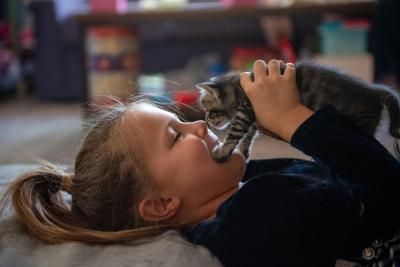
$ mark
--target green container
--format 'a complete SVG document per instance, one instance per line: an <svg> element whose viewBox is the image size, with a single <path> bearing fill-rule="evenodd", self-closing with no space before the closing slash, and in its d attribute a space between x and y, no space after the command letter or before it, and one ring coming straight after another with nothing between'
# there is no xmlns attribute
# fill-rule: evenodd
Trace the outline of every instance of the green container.
<svg viewBox="0 0 400 267"><path fill-rule="evenodd" d="M321 25L319 29L320 37L320 43L321 53L325 55L336 55L363 54L367 52L368 44L368 33L369 27L365 24L358 25L352 26L351 24L347 26L341 23L327 23Z"/></svg>

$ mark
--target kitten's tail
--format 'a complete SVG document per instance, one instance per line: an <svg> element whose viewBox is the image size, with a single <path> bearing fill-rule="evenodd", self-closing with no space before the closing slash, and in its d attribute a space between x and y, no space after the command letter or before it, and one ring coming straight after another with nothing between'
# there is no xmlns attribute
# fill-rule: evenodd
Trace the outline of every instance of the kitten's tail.
<svg viewBox="0 0 400 267"><path fill-rule="evenodd" d="M395 138L393 146L395 154L398 160L400 160L400 147L399 143L400 133L400 103L399 96L396 96L397 93L392 91L393 90L385 86L383 94L381 96L382 102L387 108L389 115L390 122L389 123L389 133Z"/></svg>
<svg viewBox="0 0 400 267"><path fill-rule="evenodd" d="M397 159L398 160L400 161L400 149L399 140L395 139L393 143L394 152Z"/></svg>
<svg viewBox="0 0 400 267"><path fill-rule="evenodd" d="M389 132L392 136L396 138L400 138L400 103L399 96L396 96L396 93L394 92L389 88L385 88L385 89L381 95L382 102L387 108L389 115L390 121L389 128Z"/></svg>

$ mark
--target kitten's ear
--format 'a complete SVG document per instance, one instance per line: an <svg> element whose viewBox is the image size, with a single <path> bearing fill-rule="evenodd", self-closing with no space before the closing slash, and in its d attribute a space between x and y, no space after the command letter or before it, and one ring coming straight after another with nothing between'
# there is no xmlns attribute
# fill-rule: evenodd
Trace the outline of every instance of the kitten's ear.
<svg viewBox="0 0 400 267"><path fill-rule="evenodd" d="M216 87L216 84L212 82L205 82L196 85L196 88L199 89L202 94L208 94L218 99L219 97L219 93Z"/></svg>

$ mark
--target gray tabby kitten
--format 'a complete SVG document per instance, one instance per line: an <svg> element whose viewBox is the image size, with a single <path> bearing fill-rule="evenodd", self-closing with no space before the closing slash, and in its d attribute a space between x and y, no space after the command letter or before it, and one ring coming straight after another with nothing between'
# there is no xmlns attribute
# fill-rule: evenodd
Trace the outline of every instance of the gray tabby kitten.
<svg viewBox="0 0 400 267"><path fill-rule="evenodd" d="M316 111L326 105L332 105L340 112L348 117L373 136L381 119L383 108L387 108L390 120L389 133L396 138L400 138L400 115L399 94L387 86L378 84L372 84L339 70L310 61L303 61L296 64L296 80L300 92L302 103L311 109ZM213 156L216 161L225 161L239 142L239 149L247 159L250 145L257 130L255 124L255 116L250 103L240 84L239 72L231 72L224 75L213 78L209 81L196 85L200 92L200 102L206 113L206 122L211 127L222 129L229 125L229 130L222 145L216 147L213 151ZM399 153L399 147L395 141L395 151ZM286 65L281 65L281 73L285 70Z"/></svg>

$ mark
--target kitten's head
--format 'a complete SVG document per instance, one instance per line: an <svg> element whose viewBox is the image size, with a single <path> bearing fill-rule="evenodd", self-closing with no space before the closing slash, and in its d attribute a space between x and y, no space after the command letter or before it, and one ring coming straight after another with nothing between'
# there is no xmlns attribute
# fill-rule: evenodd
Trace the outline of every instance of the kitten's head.
<svg viewBox="0 0 400 267"><path fill-rule="evenodd" d="M240 86L240 77L238 72L231 72L224 75L215 77L206 82L195 85L200 91L200 103L206 113L206 122L210 127L221 129L225 127L234 117L237 111L236 109L237 105L236 101L237 99L236 94Z"/></svg>

